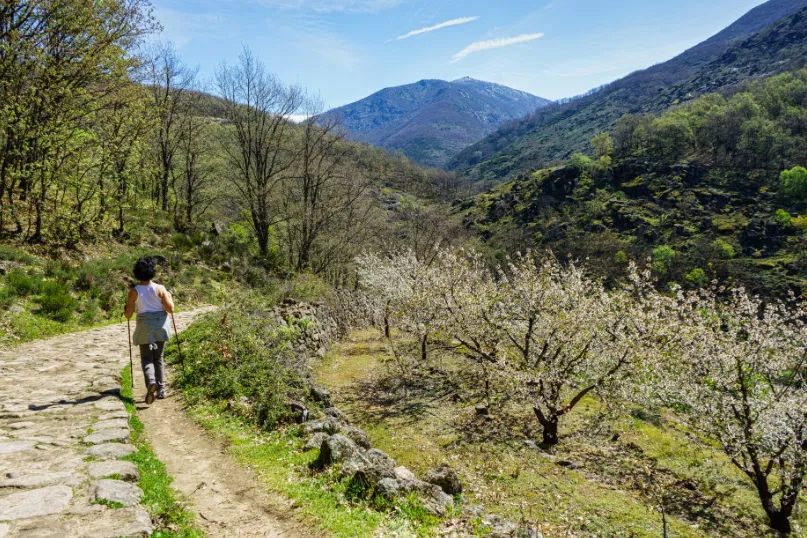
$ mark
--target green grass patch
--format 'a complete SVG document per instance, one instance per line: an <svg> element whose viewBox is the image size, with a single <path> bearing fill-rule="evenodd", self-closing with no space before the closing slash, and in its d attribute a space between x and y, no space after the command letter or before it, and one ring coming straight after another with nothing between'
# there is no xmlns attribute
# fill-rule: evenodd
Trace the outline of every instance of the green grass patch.
<svg viewBox="0 0 807 538"><path fill-rule="evenodd" d="M241 464L248 466L258 474L260 480L272 491L296 502L299 514L325 534L316 535L343 538L359 538L388 535L419 537L433 536L439 520L427 514L418 501L407 499L390 506L354 499L349 480L337 480L328 473L313 473L309 466L317 458L317 451L301 452L302 443L295 428L269 432L261 429L244 419L230 415L223 404L219 405L198 399L189 412L201 426L226 440L230 451ZM191 392L188 399L194 400Z"/></svg>
<svg viewBox="0 0 807 538"><path fill-rule="evenodd" d="M205 535L195 524L193 514L178 502L171 487L172 478L168 474L164 465L157 457L143 437L144 426L137 417L133 399L131 371L128 365L123 372L121 396L130 415L129 423L132 430L132 442L139 451L122 459L136 464L140 470L141 478L138 485L144 492L142 503L155 523L154 538L201 538Z"/></svg>

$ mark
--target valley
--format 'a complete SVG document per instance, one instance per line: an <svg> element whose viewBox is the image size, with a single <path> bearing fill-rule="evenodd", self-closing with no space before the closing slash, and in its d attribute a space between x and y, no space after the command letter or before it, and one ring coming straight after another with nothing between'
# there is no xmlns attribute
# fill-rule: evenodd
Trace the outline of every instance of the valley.
<svg viewBox="0 0 807 538"><path fill-rule="evenodd" d="M357 0L338 2L189 3L185 0L10 0L0 7L0 454L0 538L52 536L192 538L240 536L350 538L792 537L807 536L807 20L807 0L760 0L722 30L690 22L737 5L596 5L587 1L496 6L471 0L466 7ZM547 68L575 59L602 38L647 44L645 29L667 44L667 22L697 45L576 97L555 99L568 78L606 76L609 66L561 72ZM167 398L144 380L153 348L165 350ZM148 344L134 346L152 317L174 318L181 333L152 331ZM149 276L172 296L148 304ZM124 307L139 311L125 328Z"/></svg>

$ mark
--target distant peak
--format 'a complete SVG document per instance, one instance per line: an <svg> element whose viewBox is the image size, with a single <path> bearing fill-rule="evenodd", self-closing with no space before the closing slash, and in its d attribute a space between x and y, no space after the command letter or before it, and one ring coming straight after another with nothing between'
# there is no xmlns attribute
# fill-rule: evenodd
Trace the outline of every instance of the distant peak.
<svg viewBox="0 0 807 538"><path fill-rule="evenodd" d="M484 82L477 79L472 78L472 77L467 76L451 81L454 83L475 83Z"/></svg>

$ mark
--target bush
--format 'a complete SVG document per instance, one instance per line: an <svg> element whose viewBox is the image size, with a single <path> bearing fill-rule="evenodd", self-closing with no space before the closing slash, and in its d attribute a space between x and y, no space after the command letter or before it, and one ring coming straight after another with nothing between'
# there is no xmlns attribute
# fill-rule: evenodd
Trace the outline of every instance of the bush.
<svg viewBox="0 0 807 538"><path fill-rule="evenodd" d="M24 271L20 269L14 269L9 273L7 278L9 295L23 297L38 293L42 285L42 278L38 275L32 274L28 274Z"/></svg>
<svg viewBox="0 0 807 538"><path fill-rule="evenodd" d="M702 288L708 285L710 281L704 270L700 268L694 268L691 272L687 274L685 278L686 282L690 287L695 288Z"/></svg>
<svg viewBox="0 0 807 538"><path fill-rule="evenodd" d="M801 166L797 166L789 170L782 171L780 175L780 180L783 191L785 195L799 202L807 202L807 169Z"/></svg>
<svg viewBox="0 0 807 538"><path fill-rule="evenodd" d="M777 209L775 216L775 220L779 226L785 228L790 226L792 217L788 212L782 209Z"/></svg>
<svg viewBox="0 0 807 538"><path fill-rule="evenodd" d="M42 293L37 299L41 306L43 311L47 316L56 321L65 322L69 320L78 305L78 301L72 296L66 285L56 281L47 281L42 286Z"/></svg>
<svg viewBox="0 0 807 538"><path fill-rule="evenodd" d="M37 263L36 258L18 249L8 246L0 245L0 260L7 261L14 261L30 265Z"/></svg>
<svg viewBox="0 0 807 538"><path fill-rule="evenodd" d="M615 254L614 261L616 264L623 265L627 264L629 260L627 255L624 251L620 250Z"/></svg>
<svg viewBox="0 0 807 538"><path fill-rule="evenodd" d="M713 246L718 256L722 259L733 259L736 254L734 247L723 239L718 239L713 242Z"/></svg>
<svg viewBox="0 0 807 538"><path fill-rule="evenodd" d="M282 331L269 320L254 299L241 299L238 304L230 308L223 321L218 314L211 314L194 323L183 335L183 349L185 365L177 382L181 387L198 391L208 400L228 402L238 412L262 426L271 428L288 417L290 410L286 404L291 399L304 401L308 396L300 372L304 371L306 365L298 364L290 346L288 331ZM167 359L175 363L178 358L175 346L168 346ZM247 404L242 404L241 398L246 398Z"/></svg>
<svg viewBox="0 0 807 538"><path fill-rule="evenodd" d="M297 275L289 282L286 296L300 301L309 302L318 302L328 300L331 296L332 290L330 286L318 276L306 273L302 273Z"/></svg>
<svg viewBox="0 0 807 538"><path fill-rule="evenodd" d="M9 293L9 290L5 288L0 288L0 308L5 309L9 308L13 302L13 299Z"/></svg>
<svg viewBox="0 0 807 538"><path fill-rule="evenodd" d="M90 298L86 300L83 307L83 311L80 317L80 323L83 325L91 325L95 323L99 316L99 310L98 300Z"/></svg>
<svg viewBox="0 0 807 538"><path fill-rule="evenodd" d="M662 246L655 248L652 252L652 264L651 264L653 272L660 276L666 276L676 256L675 250L668 246Z"/></svg>

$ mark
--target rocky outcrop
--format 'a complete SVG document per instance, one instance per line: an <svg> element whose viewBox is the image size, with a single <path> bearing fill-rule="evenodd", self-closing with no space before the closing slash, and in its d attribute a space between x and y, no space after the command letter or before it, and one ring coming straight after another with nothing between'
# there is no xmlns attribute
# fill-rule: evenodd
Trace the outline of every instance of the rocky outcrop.
<svg viewBox="0 0 807 538"><path fill-rule="evenodd" d="M455 470L446 464L440 464L438 467L426 473L424 480L429 483L439 486L444 492L450 495L457 495L462 493L462 485L459 477Z"/></svg>
<svg viewBox="0 0 807 538"><path fill-rule="evenodd" d="M350 479L376 494L390 500L414 493L418 495L427 509L435 515L445 515L453 505L453 498L443 490L443 486L417 479L414 474L403 467L396 467L395 460L382 451L373 447L365 430L349 425L344 412L332 406L325 417L301 425L301 432L306 441L302 450L320 449L319 455L314 464L319 469L333 468L339 476ZM457 475L448 466L441 466L433 478L446 484L453 490L461 489Z"/></svg>

